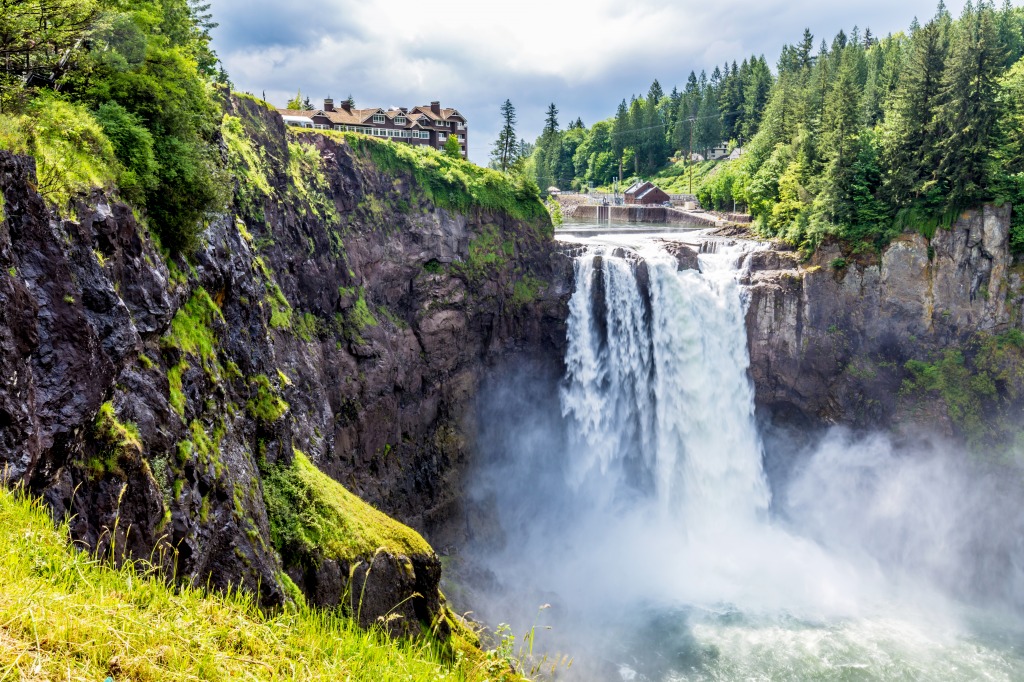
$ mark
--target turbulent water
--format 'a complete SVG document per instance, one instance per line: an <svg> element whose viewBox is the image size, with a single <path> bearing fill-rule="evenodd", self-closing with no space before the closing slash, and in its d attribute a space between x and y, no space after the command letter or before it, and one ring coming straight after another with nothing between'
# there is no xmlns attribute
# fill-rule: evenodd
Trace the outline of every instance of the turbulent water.
<svg viewBox="0 0 1024 682"><path fill-rule="evenodd" d="M570 305L566 371L556 397L524 373L496 389L484 410L505 426L484 435L493 455L481 469L473 492L481 505L495 510L506 542L476 547L476 555L494 578L473 598L484 618L513 617L513 633L536 632L536 650L573 654L573 665L556 667L555 677L586 680L1023 680L1024 658L1019 614L1024 612L1024 525L1010 486L957 464L966 458L939 443L897 449L885 436L859 437L836 431L786 447L787 472L769 481L748 371L744 292L737 279L749 245L720 245L700 257L700 271L682 270L657 238L619 237L620 243L592 243L576 262L576 286ZM772 433L775 450L785 437Z"/></svg>

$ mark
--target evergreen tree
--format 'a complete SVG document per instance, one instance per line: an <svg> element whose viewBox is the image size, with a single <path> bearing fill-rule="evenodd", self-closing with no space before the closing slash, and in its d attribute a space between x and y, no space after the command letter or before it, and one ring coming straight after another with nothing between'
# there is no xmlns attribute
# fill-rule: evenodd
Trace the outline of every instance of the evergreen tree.
<svg viewBox="0 0 1024 682"><path fill-rule="evenodd" d="M614 120L611 138L611 146L614 157L618 160L622 159L625 149L629 145L627 140L629 133L629 112L624 98L618 106Z"/></svg>
<svg viewBox="0 0 1024 682"><path fill-rule="evenodd" d="M797 61L801 69L809 70L813 63L812 52L814 48L813 41L813 35L809 28L805 28L802 39L796 50Z"/></svg>
<svg viewBox="0 0 1024 682"><path fill-rule="evenodd" d="M652 83L649 89L647 99L650 106L657 106L660 102L664 95L662 87L656 78Z"/></svg>
<svg viewBox="0 0 1024 682"><path fill-rule="evenodd" d="M496 169L505 172L514 164L517 158L517 136L515 128L517 117L514 105L507 98L500 108L500 113L503 121L501 130L491 152L491 159Z"/></svg>
<svg viewBox="0 0 1024 682"><path fill-rule="evenodd" d="M761 118L769 96L773 80L769 67L763 57L751 59L748 77L744 85L743 96L743 125L741 133L741 140L750 140L756 133L759 127Z"/></svg>
<svg viewBox="0 0 1024 682"><path fill-rule="evenodd" d="M555 104L551 103L547 110L545 121L544 132L547 133L555 133L559 130L559 125L557 117L559 112Z"/></svg>
<svg viewBox="0 0 1024 682"><path fill-rule="evenodd" d="M941 15L923 27L919 27L911 37L905 66L902 70L890 111L886 112L885 134L882 159L883 181L886 200L898 208L907 207L912 200L923 198L925 192L935 188L932 179L937 163L938 132L936 126L936 113L939 107L947 47L946 30Z"/></svg>
<svg viewBox="0 0 1024 682"><path fill-rule="evenodd" d="M990 140L998 114L995 97L997 81L1005 61L1005 52L1000 40L993 9L989 3L981 2L976 9L969 1L952 37L947 66L943 75L940 112L939 161L938 173L941 188L946 193L946 209L956 210L986 198L986 160L990 151Z"/></svg>
<svg viewBox="0 0 1024 682"><path fill-rule="evenodd" d="M823 132L821 143L821 154L825 164L825 174L819 200L823 213L830 222L842 225L851 225L854 211L852 192L854 164L859 152L859 138L862 131L861 114L861 88L858 82L858 65L855 51L847 48L843 54L835 81L832 85L825 103ZM850 46L855 48L858 44L854 43Z"/></svg>

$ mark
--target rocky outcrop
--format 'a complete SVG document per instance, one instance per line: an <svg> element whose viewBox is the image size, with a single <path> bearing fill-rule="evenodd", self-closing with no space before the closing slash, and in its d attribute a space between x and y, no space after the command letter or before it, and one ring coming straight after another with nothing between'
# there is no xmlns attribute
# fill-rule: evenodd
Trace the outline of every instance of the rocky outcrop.
<svg viewBox="0 0 1024 682"><path fill-rule="evenodd" d="M225 110L242 122L251 155L239 159L230 139L223 150L237 177L233 211L209 224L202 249L187 259L163 257L133 211L105 193L78 200L74 220L57 218L34 190L34 162L0 152L0 187L4 196L0 243L0 470L10 482L23 482L46 499L57 517L70 516L74 540L112 555L154 558L180 579L257 590L267 605L286 598L286 568L316 604L338 602L361 564L286 554L276 516L268 516L266 477L294 468L297 451L366 501L422 532L437 547L461 542L468 524L458 494L475 445L472 402L481 378L509 356L524 352L560 364L572 265L554 247L545 211L528 220L467 202L462 210L439 208L417 184L417 177L400 169L378 167L372 155L341 138L290 136L277 116L251 100L226 101ZM371 570L362 617L372 620L407 602L410 617L426 618L437 606L438 559L429 551L411 555L385 553Z"/></svg>
<svg viewBox="0 0 1024 682"><path fill-rule="evenodd" d="M1010 206L989 206L965 213L947 230L939 229L930 241L920 234L903 234L879 254L845 256L835 244L821 247L808 262L800 262L797 253L777 250L755 252L748 258L750 297L747 319L752 375L759 407L781 419L884 427L911 421L924 422L950 433L955 429L944 410L909 413L901 389L909 375L904 365L911 360L927 361L946 349L962 347L978 333L998 334L1019 324L1021 280L1013 270L1009 246Z"/></svg>

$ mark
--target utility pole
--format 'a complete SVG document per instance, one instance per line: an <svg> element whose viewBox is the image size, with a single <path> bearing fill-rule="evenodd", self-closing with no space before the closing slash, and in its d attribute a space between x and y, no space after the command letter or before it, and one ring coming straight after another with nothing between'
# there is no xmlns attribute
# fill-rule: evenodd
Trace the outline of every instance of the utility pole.
<svg viewBox="0 0 1024 682"><path fill-rule="evenodd" d="M614 194L613 199L613 203L618 204L618 192L622 185L622 176L623 170L622 163L622 159L620 156L619 165L619 169L618 180Z"/></svg>
<svg viewBox="0 0 1024 682"><path fill-rule="evenodd" d="M689 168L689 194L692 195L692 176L693 154L694 126L697 117L692 116L688 119L691 127L690 132L690 140L687 161Z"/></svg>

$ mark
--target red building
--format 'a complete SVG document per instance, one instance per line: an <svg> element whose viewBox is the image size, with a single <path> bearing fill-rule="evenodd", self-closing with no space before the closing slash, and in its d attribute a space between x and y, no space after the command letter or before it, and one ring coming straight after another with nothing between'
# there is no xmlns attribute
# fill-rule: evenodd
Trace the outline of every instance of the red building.
<svg viewBox="0 0 1024 682"><path fill-rule="evenodd" d="M278 110L287 125L309 128L353 132L441 149L449 136L456 136L460 144L464 159L468 154L468 127L466 119L455 109L441 107L439 102L433 102L428 106L419 106L409 109L404 107L385 110L381 108L355 109L345 102L336 107L332 99L325 99L323 108L314 110L298 110L282 109Z"/></svg>
<svg viewBox="0 0 1024 682"><path fill-rule="evenodd" d="M642 181L636 183L626 190L624 194L624 200L626 205L659 205L670 201L669 195L652 183Z"/></svg>

